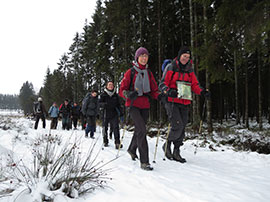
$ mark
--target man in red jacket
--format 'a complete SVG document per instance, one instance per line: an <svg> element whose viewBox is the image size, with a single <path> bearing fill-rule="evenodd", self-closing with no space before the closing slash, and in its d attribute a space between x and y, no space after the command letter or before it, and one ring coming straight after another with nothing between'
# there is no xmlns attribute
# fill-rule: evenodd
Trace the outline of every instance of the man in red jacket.
<svg viewBox="0 0 270 202"><path fill-rule="evenodd" d="M159 95L158 91L158 87L156 82L151 71L148 71L148 60L149 54L146 48L140 47L135 54L135 60L133 63L133 67L128 70L124 75L124 77L121 82L119 94L122 97L126 99L125 106L129 108L129 112L132 119L135 125L135 131L128 149L128 152L133 160L137 159L136 151L137 147L139 149L141 168L145 170L154 170L149 163L149 156L148 145L146 137L146 125L149 113L150 104L148 100L150 96L155 99L157 99ZM134 71L134 76L132 76L132 71Z"/></svg>
<svg viewBox="0 0 270 202"><path fill-rule="evenodd" d="M163 146L164 153L166 151L165 155L168 159L172 159L180 162L185 164L186 160L180 156L180 148L183 144L183 140L185 136L185 128L188 121L188 115L189 107L191 103L192 96L191 92L194 92L195 94L202 95L209 99L210 95L210 92L201 88L194 72L192 68L191 53L190 49L187 47L182 47L179 52L177 57L166 67L160 84L159 83L159 88L163 95L166 95L167 101L166 99L165 107L170 121L171 127L170 133L168 138L167 149L165 143ZM171 143L174 143L174 147L173 154L171 151Z"/></svg>

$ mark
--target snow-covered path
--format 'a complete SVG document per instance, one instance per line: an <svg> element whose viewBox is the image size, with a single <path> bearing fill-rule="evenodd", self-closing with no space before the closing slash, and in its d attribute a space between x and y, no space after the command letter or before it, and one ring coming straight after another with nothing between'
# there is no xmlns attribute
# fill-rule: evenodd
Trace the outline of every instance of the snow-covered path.
<svg viewBox="0 0 270 202"><path fill-rule="evenodd" d="M194 144L198 140L192 140L186 141L181 151L182 156L187 159L187 164L182 164L170 160L163 161L164 154L161 147L164 141L160 138L157 155L156 164L152 163L154 154L156 139L148 137L150 160L154 168L153 172L141 170L139 161L132 161L126 150L133 134L126 131L123 143L124 147L120 152L120 157L106 166L114 170L108 175L113 178L109 183L110 189L98 189L93 193L86 195L79 199L68 199L68 201L78 202L99 201L122 202L147 202L151 201L156 202L177 202L181 201L188 202L200 201L215 202L232 202L236 201L251 202L266 202L270 201L270 156L251 152L235 152L231 149L226 147L217 147L218 151L212 152L208 147L204 148L198 148L196 154ZM17 120L17 125L23 125L25 129L21 131L16 129L4 130L0 129L0 154L6 153L5 149L11 150L19 156L26 156L29 151L25 143L29 138L48 133L49 129L38 129L37 131L32 129L33 121L21 118ZM96 148L98 151L102 146L101 129L98 127L95 135L96 139L84 138L84 131L80 130L72 131L53 130L52 134L56 133L60 135L65 139L69 139L71 134L82 139L82 148L86 153L92 141L98 141ZM114 147L113 140L111 139L110 146L101 151L98 158L106 162L116 157L117 151ZM7 202L12 201L8 198L1 198L0 202ZM20 137L20 141L14 142L14 136ZM49 128L49 121L47 121L47 128Z"/></svg>

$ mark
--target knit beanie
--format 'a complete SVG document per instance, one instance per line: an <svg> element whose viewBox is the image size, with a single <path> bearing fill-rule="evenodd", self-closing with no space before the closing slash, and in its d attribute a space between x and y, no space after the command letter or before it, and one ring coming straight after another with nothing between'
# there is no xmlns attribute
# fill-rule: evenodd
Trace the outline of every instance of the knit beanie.
<svg viewBox="0 0 270 202"><path fill-rule="evenodd" d="M149 57L149 53L147 49L143 47L139 47L141 48L138 48L135 54L135 61L137 61L137 60L140 55L147 54Z"/></svg>
<svg viewBox="0 0 270 202"><path fill-rule="evenodd" d="M181 47L181 48L178 53L177 58L179 60L182 54L186 54L184 53L190 54L190 58L191 56L191 52L189 48L185 46Z"/></svg>

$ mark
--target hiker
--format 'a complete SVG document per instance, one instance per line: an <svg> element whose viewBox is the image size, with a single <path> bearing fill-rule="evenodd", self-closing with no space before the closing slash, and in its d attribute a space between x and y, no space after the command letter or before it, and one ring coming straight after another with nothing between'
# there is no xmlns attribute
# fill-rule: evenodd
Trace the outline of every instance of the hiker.
<svg viewBox="0 0 270 202"><path fill-rule="evenodd" d="M194 72L192 68L191 53L190 49L187 47L182 47L179 51L177 56L166 68L163 74L162 80L159 85L159 89L162 93L164 100L164 96L166 98L165 102L165 106L171 126L171 129L168 138L167 147L165 142L162 148L163 148L164 152L166 151L165 155L168 159L177 161L182 163L186 163L186 159L182 158L180 154L180 148L183 144L183 140L185 136L185 128L188 121L189 106L190 106L192 98L191 91L198 95L201 95L207 98L211 97L210 96L210 92L200 87L199 83ZM174 146L173 153L171 150L171 142Z"/></svg>
<svg viewBox="0 0 270 202"><path fill-rule="evenodd" d="M122 148L122 145L120 145L120 141L119 122L119 117L123 116L122 108L121 110L120 104L119 97L115 90L114 85L115 84L111 81L107 82L107 83L103 93L101 94L99 102L102 113L103 127L103 142L105 147L109 146L108 145L108 126L110 123L110 130L112 130L114 135L115 147L117 149Z"/></svg>
<svg viewBox="0 0 270 202"><path fill-rule="evenodd" d="M47 127L46 126L46 123L45 118L47 114L47 112L44 105L41 97L39 97L37 102L34 103L33 111L35 116L35 122L34 129L37 129L38 127L39 120L41 119L43 123L43 128Z"/></svg>
<svg viewBox="0 0 270 202"><path fill-rule="evenodd" d="M94 88L91 92L92 93L87 93L87 94L84 99L82 108L82 112L83 114L86 118L86 122L87 124L85 130L85 135L86 139L88 136L89 131L90 133L90 138L93 138L94 140L94 133L96 130L96 118L98 117L99 113L99 107L97 93L97 89Z"/></svg>
<svg viewBox="0 0 270 202"><path fill-rule="evenodd" d="M61 104L59 109L61 117L62 117L62 129L65 130L65 129L69 130L71 128L70 124L71 126L71 106L68 99L66 99L65 98L64 103Z"/></svg>
<svg viewBox="0 0 270 202"><path fill-rule="evenodd" d="M80 113L81 109L79 105L78 106L77 102L74 102L72 108L71 118L73 126L74 126L74 129L78 129L77 128L78 119L80 118Z"/></svg>
<svg viewBox="0 0 270 202"><path fill-rule="evenodd" d="M52 129L56 129L58 124L59 109L58 108L56 102L54 102L52 106L50 108L48 112L49 115L51 119L51 123L50 128Z"/></svg>
<svg viewBox="0 0 270 202"><path fill-rule="evenodd" d="M80 114L80 120L81 122L82 130L85 130L86 126L86 119L85 115L83 115L82 111L82 107L81 107ZM83 103L83 102L81 102L81 106L84 104Z"/></svg>
<svg viewBox="0 0 270 202"><path fill-rule="evenodd" d="M138 147L140 158L141 168L145 170L154 170L149 163L149 156L148 145L146 135L146 124L148 119L149 113L150 103L148 98L151 96L152 98L157 99L159 95L158 91L158 87L152 73L148 68L148 64L149 53L147 49L143 47L137 49L135 56L135 60L133 63L133 67L126 71L123 78L121 82L120 88L119 95L125 99L126 99L125 106L129 108L129 114L135 125L134 133L128 149L128 152L134 161L137 157L136 150Z"/></svg>

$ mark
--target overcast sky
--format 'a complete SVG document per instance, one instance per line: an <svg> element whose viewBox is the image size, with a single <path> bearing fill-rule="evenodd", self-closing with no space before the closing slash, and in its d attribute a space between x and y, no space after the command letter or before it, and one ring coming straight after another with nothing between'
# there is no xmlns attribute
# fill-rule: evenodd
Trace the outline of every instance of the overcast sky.
<svg viewBox="0 0 270 202"><path fill-rule="evenodd" d="M38 90L43 84L48 66L52 70L57 69L57 63L62 55L67 52L75 36L76 32L82 33L83 28L86 19L91 22L91 18L94 12L96 5L96 0L1 0L0 3L0 87L0 94L18 94L23 83L28 81L33 83L35 90Z"/></svg>

